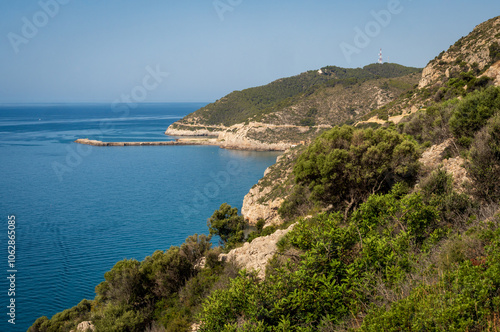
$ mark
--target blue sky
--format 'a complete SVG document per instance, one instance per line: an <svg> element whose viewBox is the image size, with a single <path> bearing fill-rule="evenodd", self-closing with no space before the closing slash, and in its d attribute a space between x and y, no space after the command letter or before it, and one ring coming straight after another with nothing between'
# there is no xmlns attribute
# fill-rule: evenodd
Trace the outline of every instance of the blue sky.
<svg viewBox="0 0 500 332"><path fill-rule="evenodd" d="M17 0L0 2L0 103L75 102L113 102L128 94L143 102L194 101L212 102L232 91L269 83L273 80L329 65L345 67L360 67L377 61L379 49L383 48L384 60L409 66L422 67L462 36L467 35L477 24L500 14L500 1L428 0L317 1L277 0L142 0ZM349 54L345 54L346 44L357 50ZM366 36L355 39L360 29ZM378 22L373 13L380 16ZM153 78L151 71L158 73Z"/></svg>

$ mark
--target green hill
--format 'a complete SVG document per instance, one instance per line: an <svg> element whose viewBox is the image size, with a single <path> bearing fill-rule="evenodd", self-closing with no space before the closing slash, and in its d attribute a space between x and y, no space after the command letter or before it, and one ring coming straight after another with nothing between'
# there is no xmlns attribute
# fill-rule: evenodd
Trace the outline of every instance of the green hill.
<svg viewBox="0 0 500 332"><path fill-rule="evenodd" d="M421 69L401 66L401 65L387 63L382 65L374 64L354 69L331 66L322 68L321 74L317 71L309 71L293 77L279 79L267 85L233 92L217 101L206 106L182 119L178 124L219 125L229 126L239 123L243 123L250 120L255 121L266 120L266 115L282 110L286 107L294 104L323 90L337 86L348 87L370 81L377 85L376 81L385 78L397 78L421 72Z"/></svg>

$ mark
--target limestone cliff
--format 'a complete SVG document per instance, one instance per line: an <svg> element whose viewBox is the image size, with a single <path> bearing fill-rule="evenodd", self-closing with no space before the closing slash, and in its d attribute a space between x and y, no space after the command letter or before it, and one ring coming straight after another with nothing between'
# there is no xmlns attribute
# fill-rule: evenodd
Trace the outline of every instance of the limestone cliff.
<svg viewBox="0 0 500 332"><path fill-rule="evenodd" d="M298 156L303 150L305 146L299 146L289 150L277 158L277 162L266 170L263 177L256 185L251 188L249 192L244 198L241 213L250 224L256 224L259 219L263 219L266 225L272 225L281 224L282 221L279 216L278 210L282 202L288 197L289 189L293 186L292 170Z"/></svg>
<svg viewBox="0 0 500 332"><path fill-rule="evenodd" d="M499 60L490 67L484 74L484 75L493 79L493 83L497 86L500 86L500 60Z"/></svg>
<svg viewBox="0 0 500 332"><path fill-rule="evenodd" d="M278 230L270 235L254 239L251 243L246 242L242 247L231 250L228 254L222 254L219 256L219 260L226 261L233 261L241 268L250 271L256 271L259 279L264 279L266 266L269 261L277 251L277 242L285 235L292 230L295 224L294 224L283 230Z"/></svg>

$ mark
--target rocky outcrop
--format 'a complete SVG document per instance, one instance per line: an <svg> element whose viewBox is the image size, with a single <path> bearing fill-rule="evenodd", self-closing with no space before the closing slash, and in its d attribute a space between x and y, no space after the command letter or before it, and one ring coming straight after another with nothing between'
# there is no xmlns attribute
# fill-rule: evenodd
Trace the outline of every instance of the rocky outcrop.
<svg viewBox="0 0 500 332"><path fill-rule="evenodd" d="M254 239L251 243L246 242L242 247L231 250L228 254L222 254L219 256L219 260L224 261L233 261L241 268L257 272L257 277L262 280L265 278L265 269L268 262L277 251L277 242L285 235L292 230L295 224L293 224L285 230L278 230L274 233L270 235Z"/></svg>
<svg viewBox="0 0 500 332"><path fill-rule="evenodd" d="M268 130L279 130L284 128L288 129L290 128L297 129L300 131L306 131L310 128L295 126L281 126L256 122L251 122L248 124L237 124L232 126L225 131L219 134L218 138L222 147L230 149L258 150L273 151L284 151L298 144L298 142L294 142L288 139L284 140L259 140L252 137L257 137L261 136L255 133L263 133Z"/></svg>
<svg viewBox="0 0 500 332"><path fill-rule="evenodd" d="M250 224L256 224L259 219L263 219L266 225L278 225L282 223L278 210L284 200L288 197L291 180L290 179L295 161L301 150L302 146L287 151L278 157L276 163L268 168L265 172L263 177L249 192L244 198L241 213Z"/></svg>
<svg viewBox="0 0 500 332"><path fill-rule="evenodd" d="M95 326L93 325L91 321L84 321L80 323L79 323L76 330L72 330L69 332L92 332L96 330Z"/></svg>
<svg viewBox="0 0 500 332"><path fill-rule="evenodd" d="M280 139L276 133L283 131L288 131L292 130L301 133L309 131L310 127L305 127L289 125L276 125L257 122L251 122L247 124L238 124L228 127L218 126L201 128L195 125L189 125L174 123L166 130L165 134L172 136L215 136L215 138L209 140L211 145L219 145L221 148L243 150L264 151L284 151L300 143L287 138L286 133L282 135L283 139ZM259 140L258 137L264 137L268 131L273 132L272 139ZM177 142L196 142L196 139L179 138Z"/></svg>
<svg viewBox="0 0 500 332"><path fill-rule="evenodd" d="M179 124L176 122L168 127L166 131L165 130L165 135L174 136L210 136L217 137L221 133L227 129L227 127L221 126L204 126L184 124Z"/></svg>
<svg viewBox="0 0 500 332"><path fill-rule="evenodd" d="M271 187L262 188L259 186L254 186L244 198L242 210L241 209L242 214L250 224L255 225L259 219L263 219L266 224L280 224L281 220L278 213L278 210L284 200L281 198L277 198L271 201L260 202L265 196L271 192Z"/></svg>
<svg viewBox="0 0 500 332"><path fill-rule="evenodd" d="M445 150L452 146L453 142L451 138L438 145L434 145L424 151L420 160L425 170L430 171L434 170L440 167L452 175L454 188L459 192L464 192L464 185L471 180L467 177L467 172L464 166L465 160L459 156L446 159L444 158Z"/></svg>
<svg viewBox="0 0 500 332"><path fill-rule="evenodd" d="M498 61L490 67L484 74L484 75L493 79L493 84L496 86L500 86L500 61Z"/></svg>

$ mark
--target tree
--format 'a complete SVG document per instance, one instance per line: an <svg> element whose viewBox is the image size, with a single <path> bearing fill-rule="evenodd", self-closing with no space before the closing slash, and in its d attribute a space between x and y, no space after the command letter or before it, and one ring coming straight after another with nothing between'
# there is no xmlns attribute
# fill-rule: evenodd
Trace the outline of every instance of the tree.
<svg viewBox="0 0 500 332"><path fill-rule="evenodd" d="M219 236L223 244L226 248L230 247L239 242L243 241L244 235L245 222L243 216L238 216L238 208L233 208L226 203L223 203L218 210L215 211L209 220L208 224L210 235L215 235Z"/></svg>
<svg viewBox="0 0 500 332"><path fill-rule="evenodd" d="M96 287L97 300L100 302L112 301L119 304L131 305L141 301L144 294L144 290L142 286L142 282L143 277L140 270L140 262L134 259L129 260L125 259L116 263L112 269L104 274L105 280Z"/></svg>

